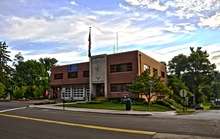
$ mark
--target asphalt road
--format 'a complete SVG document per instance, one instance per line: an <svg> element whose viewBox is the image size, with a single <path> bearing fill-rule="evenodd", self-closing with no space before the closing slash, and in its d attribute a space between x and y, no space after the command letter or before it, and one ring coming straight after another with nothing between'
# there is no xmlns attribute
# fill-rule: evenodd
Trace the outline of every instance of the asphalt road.
<svg viewBox="0 0 220 139"><path fill-rule="evenodd" d="M80 121L76 121L72 119L73 113L58 111L39 109L26 108L3 113L1 114L6 114L20 116L31 117L41 119L47 119L56 121L52 123L41 122L37 121L17 118L7 117L0 115L0 138L3 139L72 139L100 139L111 139L115 138L126 139L150 139L153 137L148 135L125 133L121 132L109 131L95 129L78 127L61 125L56 123L55 122L58 121L65 121L69 123L80 123ZM16 108L26 106L28 105L28 103L12 102L0 102L0 111L3 110ZM85 113L81 114L85 116ZM97 125L94 122L93 125Z"/></svg>
<svg viewBox="0 0 220 139"><path fill-rule="evenodd" d="M87 125L93 125L97 126L114 128L119 129L125 129L145 131L151 131L161 133L167 133L182 134L202 136L219 137L220 139L220 120L214 119L199 119L181 118L181 116L167 117L143 116L133 116L119 115L101 114L78 112L73 112L52 110L32 108L26 108L3 113L6 114L27 117L35 118L40 119L46 119L48 120ZM152 137L152 136L127 133L123 133L119 131L116 132L99 129L84 128L82 127L61 125L56 123L48 123L39 121L35 121L28 119L23 119L17 118L7 117L0 115L0 134L2 138L17 138L21 139L32 138L36 139L40 138L44 139L52 138L50 139L71 138L83 139L86 138L111 138L130 139L143 138L147 139ZM3 107L1 103L0 101L0 106Z"/></svg>
<svg viewBox="0 0 220 139"><path fill-rule="evenodd" d="M23 102L19 101L21 102L17 101L6 102L8 101L4 102L0 102L0 112L2 110L11 109L15 108L28 106L30 104L27 102Z"/></svg>

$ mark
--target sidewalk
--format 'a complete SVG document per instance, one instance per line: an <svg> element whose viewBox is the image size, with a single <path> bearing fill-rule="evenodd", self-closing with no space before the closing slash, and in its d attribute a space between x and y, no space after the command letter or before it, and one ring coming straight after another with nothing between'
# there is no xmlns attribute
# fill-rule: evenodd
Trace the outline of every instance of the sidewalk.
<svg viewBox="0 0 220 139"><path fill-rule="evenodd" d="M153 114L150 112L134 111L125 111L113 110L99 109L95 109L79 108L74 108L66 107L63 109L63 107L61 106L56 106L57 104L55 105L29 105L29 107L34 108L50 109L57 110L75 111L76 112L86 112L93 113L108 114L123 115L129 115L144 116L150 116Z"/></svg>

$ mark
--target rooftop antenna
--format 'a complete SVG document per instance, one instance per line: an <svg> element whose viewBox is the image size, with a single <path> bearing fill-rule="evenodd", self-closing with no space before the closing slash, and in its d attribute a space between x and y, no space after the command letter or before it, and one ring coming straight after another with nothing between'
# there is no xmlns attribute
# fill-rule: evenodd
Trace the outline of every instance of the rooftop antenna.
<svg viewBox="0 0 220 139"><path fill-rule="evenodd" d="M116 41L114 41L113 51L114 55L116 51Z"/></svg>
<svg viewBox="0 0 220 139"><path fill-rule="evenodd" d="M118 54L118 32L116 32L116 51Z"/></svg>

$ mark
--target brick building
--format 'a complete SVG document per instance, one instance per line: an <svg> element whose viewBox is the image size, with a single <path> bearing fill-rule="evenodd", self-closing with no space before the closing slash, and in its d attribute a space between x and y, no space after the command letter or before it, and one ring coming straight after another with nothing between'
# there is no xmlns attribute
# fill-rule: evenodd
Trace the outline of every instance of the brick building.
<svg viewBox="0 0 220 139"><path fill-rule="evenodd" d="M89 62L73 64L70 65L56 66L51 69L51 80L50 84L51 88L51 96L55 98L67 99L76 100L82 100L89 99L90 96L95 97L116 98L132 95L128 90L128 85L132 83L138 75L139 75L145 70L149 68L151 75L156 74L160 77L162 81L166 82L166 66L157 61L150 57L139 51L130 51L128 52L119 53L107 55L106 54L102 55L92 56L90 59L90 64Z"/></svg>

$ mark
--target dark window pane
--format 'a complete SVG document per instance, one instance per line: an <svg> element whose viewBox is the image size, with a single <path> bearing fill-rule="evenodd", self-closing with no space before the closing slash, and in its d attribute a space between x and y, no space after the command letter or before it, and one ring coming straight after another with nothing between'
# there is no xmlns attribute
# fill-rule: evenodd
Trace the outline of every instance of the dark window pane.
<svg viewBox="0 0 220 139"><path fill-rule="evenodd" d="M77 78L78 76L78 72L68 72L68 78Z"/></svg>
<svg viewBox="0 0 220 139"><path fill-rule="evenodd" d="M132 71L132 63L122 63L124 64L120 64L110 65L110 70L111 74L113 72L121 72Z"/></svg>
<svg viewBox="0 0 220 139"><path fill-rule="evenodd" d="M89 71L83 71L83 77L89 77Z"/></svg>
<svg viewBox="0 0 220 139"><path fill-rule="evenodd" d="M161 77L164 78L165 78L165 72L161 71Z"/></svg>
<svg viewBox="0 0 220 139"><path fill-rule="evenodd" d="M154 76L158 76L158 70L154 68L153 69L153 74Z"/></svg>
<svg viewBox="0 0 220 139"><path fill-rule="evenodd" d="M59 74L54 74L54 78L55 80L59 79L63 79L63 73L57 73Z"/></svg>

